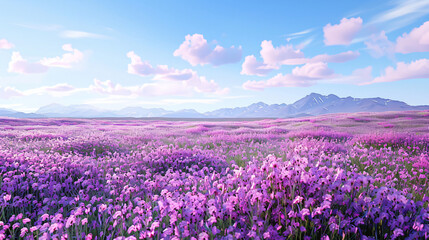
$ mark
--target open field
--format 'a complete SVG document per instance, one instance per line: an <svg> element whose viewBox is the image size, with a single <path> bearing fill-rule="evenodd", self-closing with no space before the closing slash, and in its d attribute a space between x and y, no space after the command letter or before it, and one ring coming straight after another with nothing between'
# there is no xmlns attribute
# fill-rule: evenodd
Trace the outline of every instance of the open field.
<svg viewBox="0 0 429 240"><path fill-rule="evenodd" d="M429 239L429 111L377 113L339 114L308 118L241 121L192 121L88 119L0 119L0 238L45 239L279 239Z"/></svg>

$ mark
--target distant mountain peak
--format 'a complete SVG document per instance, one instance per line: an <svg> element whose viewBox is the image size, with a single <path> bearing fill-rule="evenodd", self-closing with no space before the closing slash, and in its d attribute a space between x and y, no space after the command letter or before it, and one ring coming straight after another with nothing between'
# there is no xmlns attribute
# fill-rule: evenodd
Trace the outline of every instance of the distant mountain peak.
<svg viewBox="0 0 429 240"><path fill-rule="evenodd" d="M378 97L372 98L357 98L349 97L341 98L333 94L325 95L317 93L311 93L291 104L267 104L263 102L257 102L245 107L223 108L208 112L201 113L193 109L184 109L177 111L170 111L160 108L145 108L138 106L126 107L120 110L105 110L89 105L82 104L66 106L56 103L50 104L42 107L34 113L24 113L8 109L0 109L0 116L23 118L56 117L91 118L106 117L128 117L141 118L154 117L177 118L284 118L310 116L314 116L322 114L335 113L374 112L416 110L428 110L429 106L411 106L403 102Z"/></svg>

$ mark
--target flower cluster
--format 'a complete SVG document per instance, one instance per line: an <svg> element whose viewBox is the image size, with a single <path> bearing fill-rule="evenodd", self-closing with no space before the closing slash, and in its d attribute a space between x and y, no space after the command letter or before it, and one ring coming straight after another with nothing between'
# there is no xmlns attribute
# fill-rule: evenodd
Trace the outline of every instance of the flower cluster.
<svg viewBox="0 0 429 240"><path fill-rule="evenodd" d="M391 115L347 116L328 126L323 118L249 121L235 122L183 122L123 120L64 120L52 119L30 120L0 119L0 239L246 239L429 239L429 136L424 134L416 135L400 132L386 132L385 125L373 123L381 129L377 134L359 127L346 132L341 124L370 124L377 119L385 123ZM310 131L300 128L297 124L307 124L316 128ZM389 130L396 128L402 124L396 123ZM421 120L421 114L413 113ZM409 118L412 112L403 116Z"/></svg>

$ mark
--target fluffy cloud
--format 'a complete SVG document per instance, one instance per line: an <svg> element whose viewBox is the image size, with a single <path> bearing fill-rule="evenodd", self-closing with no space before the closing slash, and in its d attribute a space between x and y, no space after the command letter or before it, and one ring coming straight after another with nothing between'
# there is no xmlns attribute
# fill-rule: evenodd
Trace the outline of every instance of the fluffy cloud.
<svg viewBox="0 0 429 240"><path fill-rule="evenodd" d="M395 50L395 46L394 43L390 42L386 36L384 31L383 31L378 35L373 34L368 41L365 41L365 44L371 55L376 58L383 57L381 56L387 55L392 57Z"/></svg>
<svg viewBox="0 0 429 240"><path fill-rule="evenodd" d="M297 67L293 69L291 74L278 74L272 78L265 81L248 81L243 84L243 89L254 90L264 90L265 88L280 87L308 87L321 82L326 83L344 84L365 85L373 83L372 70L371 66L364 68L354 70L351 75L345 75L335 74L333 70L329 68L326 63L309 63L301 67Z"/></svg>
<svg viewBox="0 0 429 240"><path fill-rule="evenodd" d="M248 81L243 84L243 89L254 90L262 90L266 88L275 87L306 87L316 84L317 80L334 78L335 76L334 71L328 67L326 63L318 62L320 63L308 63L301 67L297 67L293 69L291 74L278 74L272 78L265 81Z"/></svg>
<svg viewBox="0 0 429 240"><path fill-rule="evenodd" d="M13 97L22 96L23 94L22 92L14 88L10 87L1 87L0 85L0 99L8 99Z"/></svg>
<svg viewBox="0 0 429 240"><path fill-rule="evenodd" d="M410 79L429 78L429 59L420 59L407 64L403 62L397 62L396 69L390 66L385 69L385 73L381 76L376 78L370 83L385 82L389 82L403 80Z"/></svg>
<svg viewBox="0 0 429 240"><path fill-rule="evenodd" d="M104 81L104 82L97 79L94 79L94 84L90 86L90 90L103 94L114 95L132 95L133 93L133 89L124 87L119 84L115 84L110 81L111 80Z"/></svg>
<svg viewBox="0 0 429 240"><path fill-rule="evenodd" d="M0 49L10 49L14 47L14 44L13 44L9 42L5 39L0 39Z"/></svg>
<svg viewBox="0 0 429 240"><path fill-rule="evenodd" d="M286 61L290 59L297 59L304 58L304 53L302 52L298 49L294 49L292 45L288 45L284 46L274 47L271 41L264 40L261 44L261 49L260 54L263 59L265 64L273 66L285 64Z"/></svg>
<svg viewBox="0 0 429 240"><path fill-rule="evenodd" d="M41 64L46 66L49 67L53 67L70 68L75 64L83 60L83 53L76 49L72 48L72 44L66 44L62 46L63 51L71 52L63 54L60 58L59 56L51 58L43 58L40 62Z"/></svg>
<svg viewBox="0 0 429 240"><path fill-rule="evenodd" d="M130 51L127 55L131 60L131 62L128 66L128 73L143 76L153 76L153 80L157 82L142 85L137 87L139 90L132 93L136 95L165 94L169 94L180 95L187 94L194 92L205 93L224 94L228 92L228 88L221 89L217 83L212 80L208 80L204 77L199 75L194 71L190 69L186 69L180 70L169 67L165 65L158 65L157 67L153 67L149 62L141 60L140 56ZM109 89L113 89L114 85L109 85ZM117 91L112 91L113 95ZM121 89L119 85L117 89Z"/></svg>
<svg viewBox="0 0 429 240"><path fill-rule="evenodd" d="M16 73L27 74L42 73L46 72L49 68L46 66L42 64L37 62L35 63L28 62L27 60L23 59L20 53L18 52L13 52L12 55L11 60L9 63L8 72L12 72Z"/></svg>
<svg viewBox="0 0 429 240"><path fill-rule="evenodd" d="M419 27L418 28L414 28L409 34L405 33L401 36L397 38L396 47L396 52L402 53L423 52L428 52L429 50L429 21L427 21Z"/></svg>
<svg viewBox="0 0 429 240"><path fill-rule="evenodd" d="M174 51L174 56L179 56L183 59L189 62L192 66L210 64L217 66L230 63L234 63L240 61L242 57L242 51L241 46L237 48L233 46L229 48L225 48L221 46L217 45L214 49L208 44L206 39L200 34L195 34L191 35L187 35L185 38L185 41L181 44L179 48Z"/></svg>
<svg viewBox="0 0 429 240"><path fill-rule="evenodd" d="M70 44L66 44L62 47L64 51L70 52L71 53L66 53L59 57L48 58L44 58L38 62L33 62L35 63L29 62L23 58L19 52L13 52L9 65L8 72L18 73L23 74L28 74L43 73L47 71L50 67L71 68L75 64L83 60L83 53L76 49L73 49Z"/></svg>
<svg viewBox="0 0 429 240"><path fill-rule="evenodd" d="M324 41L325 45L349 45L353 39L362 28L362 20L359 16L358 18L348 18L350 19L344 18L342 19L339 24L334 25L328 24L323 28L325 40Z"/></svg>
<svg viewBox="0 0 429 240"><path fill-rule="evenodd" d="M241 74L246 75L254 75L263 76L275 69L277 69L282 65L299 65L311 63L315 63L324 62L328 63L332 62L337 63L347 62L356 58L360 55L358 51L348 51L333 55L323 54L317 55L311 58L304 57L304 53L290 45L275 47L273 46L271 41L264 40L261 44L261 49L260 53L262 58L263 58L263 62L259 62L254 55L247 56L242 66Z"/></svg>
<svg viewBox="0 0 429 240"><path fill-rule="evenodd" d="M250 55L245 57L245 61L242 65L241 75L253 75L264 76L270 72L275 68L261 62L258 62L255 56L254 55Z"/></svg>
<svg viewBox="0 0 429 240"><path fill-rule="evenodd" d="M333 76L334 72L333 70L328 67L326 63L320 62L316 63L308 63L301 67L297 67L292 70L292 75L299 77L305 78L316 79L329 78Z"/></svg>
<svg viewBox="0 0 429 240"><path fill-rule="evenodd" d="M131 59L131 63L129 64L128 65L128 73L143 76L148 76L156 74L167 74L171 72L172 71L168 69L168 67L164 65L160 65L154 68L148 61L142 61L140 57L132 51L131 51L127 53L127 57Z"/></svg>

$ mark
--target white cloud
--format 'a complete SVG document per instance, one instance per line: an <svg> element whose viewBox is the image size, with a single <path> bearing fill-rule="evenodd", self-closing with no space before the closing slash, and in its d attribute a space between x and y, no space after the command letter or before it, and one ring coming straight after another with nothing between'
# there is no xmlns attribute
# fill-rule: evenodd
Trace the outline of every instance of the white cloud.
<svg viewBox="0 0 429 240"><path fill-rule="evenodd" d="M46 66L49 67L53 67L70 68L75 64L82 61L84 56L83 53L76 49L72 48L72 44L66 44L62 46L63 50L71 53L64 53L61 57L45 58L43 58L40 62L41 64Z"/></svg>
<svg viewBox="0 0 429 240"><path fill-rule="evenodd" d="M256 57L254 55L250 55L245 57L245 61L242 65L241 75L253 75L264 76L270 72L275 68L266 64L257 61Z"/></svg>
<svg viewBox="0 0 429 240"><path fill-rule="evenodd" d="M313 31L315 29L309 28L311 29L308 29L301 31L289 34L288 34L285 36L292 37L305 35Z"/></svg>
<svg viewBox="0 0 429 240"><path fill-rule="evenodd" d="M34 95L48 95L56 97L62 97L71 95L75 93L86 91L89 89L83 88L76 88L66 83L61 83L51 86L44 86L36 88L23 91L22 90L23 95L27 96Z"/></svg>
<svg viewBox="0 0 429 240"><path fill-rule="evenodd" d="M293 69L291 74L284 75L280 73L273 77L265 81L248 81L243 84L243 89L254 90L262 90L266 88L279 87L306 87L316 84L317 80L334 78L335 76L334 71L329 68L326 63L318 62L320 63L308 63L301 67L296 67Z"/></svg>
<svg viewBox="0 0 429 240"><path fill-rule="evenodd" d="M59 57L48 58L44 58L37 62L32 63L23 58L19 52L13 52L11 59L9 63L8 72L18 73L23 74L30 74L43 73L48 71L52 67L71 68L75 64L81 62L83 58L83 53L78 50L73 48L70 44L66 44L62 47L64 51L67 51L71 53L66 53Z"/></svg>
<svg viewBox="0 0 429 240"><path fill-rule="evenodd" d="M9 42L5 39L0 39L0 49L10 49L14 47L14 44L13 44Z"/></svg>
<svg viewBox="0 0 429 240"><path fill-rule="evenodd" d="M429 21L426 22L418 27L413 29L409 34L405 33L401 36L397 38L396 45L396 52L402 53L423 52L429 52Z"/></svg>
<svg viewBox="0 0 429 240"><path fill-rule="evenodd" d="M0 86L0 99L8 99L14 97L22 96L23 94L22 92L12 87L4 87Z"/></svg>
<svg viewBox="0 0 429 240"><path fill-rule="evenodd" d="M103 94L114 95L125 95L125 96L134 94L133 92L133 88L126 88L122 86L119 84L115 84L110 81L111 80L104 81L104 82L97 79L94 79L94 84L90 86L90 90Z"/></svg>
<svg viewBox="0 0 429 240"><path fill-rule="evenodd" d="M157 67L153 67L149 62L140 60L142 59L132 51L126 55L131 59L131 62L128 66L128 73L143 76L153 76L153 78L156 82L143 85L139 87L144 94L152 94L149 92L145 92L151 90L155 94L171 94L180 95L183 93L186 95L193 92L202 93L226 94L229 90L226 88L222 90L214 80L208 80L203 76L199 76L194 70L188 69L179 70L163 65L158 65ZM142 93L134 93L138 95Z"/></svg>
<svg viewBox="0 0 429 240"><path fill-rule="evenodd" d="M133 51L131 51L127 53L127 57L131 59L131 63L129 64L128 65L128 73L143 76L148 76L156 74L167 74L175 70L172 70L168 69L168 67L164 65L160 65L154 68L148 61L142 61L140 57Z"/></svg>
<svg viewBox="0 0 429 240"><path fill-rule="evenodd" d="M343 84L365 85L368 84L373 83L372 70L371 66L364 68L354 70L351 75L343 75L337 74L324 63L310 63L301 67L297 67L289 74L278 74L272 78L264 81L248 81L243 84L243 88L249 90L264 90L265 88L286 87L308 87L320 83Z"/></svg>
<svg viewBox="0 0 429 240"><path fill-rule="evenodd" d="M393 23L389 27L389 31L392 31L407 25L410 23L415 22L415 20L428 14L429 12L429 0L395 0L394 3L394 7L382 12L374 17L369 24L386 24L384 23L389 22Z"/></svg>
<svg viewBox="0 0 429 240"><path fill-rule="evenodd" d="M323 28L325 40L324 39L325 45L349 45L357 34L362 28L362 20L359 16L358 18L348 18L350 19L344 18L342 19L339 24L334 25L328 24Z"/></svg>
<svg viewBox="0 0 429 240"><path fill-rule="evenodd" d="M304 58L304 53L299 50L300 49L294 49L293 45L288 45L284 46L274 47L271 41L264 40L261 44L261 49L260 54L263 59L264 63L271 66L275 66L284 64L284 62L290 59Z"/></svg>
<svg viewBox="0 0 429 240"><path fill-rule="evenodd" d="M187 35L185 38L185 41L181 44L179 48L174 51L174 56L179 56L183 59L189 62L192 66L210 64L217 66L225 64L234 63L240 61L242 57L242 51L241 46L237 48L233 46L229 48L225 48L219 45L217 45L214 49L208 44L206 39L200 34L195 34L191 35Z"/></svg>
<svg viewBox="0 0 429 240"><path fill-rule="evenodd" d="M107 38L106 36L99 34L92 33L88 32L71 30L65 30L67 31L62 31L60 34L61 37L66 38L76 39L81 38L93 38L98 39Z"/></svg>
<svg viewBox="0 0 429 240"><path fill-rule="evenodd" d="M306 78L314 78L316 79L329 78L333 76L334 72L332 69L328 68L327 64L322 62L317 62L319 63L308 63L301 67L297 67L292 70L292 73L294 76Z"/></svg>
<svg viewBox="0 0 429 240"><path fill-rule="evenodd" d="M35 63L28 62L27 60L23 59L20 53L18 52L13 52L12 55L11 60L9 63L8 72L18 73L23 74L29 74L42 73L46 72L49 68L46 66L42 64L37 62Z"/></svg>
<svg viewBox="0 0 429 240"><path fill-rule="evenodd" d="M390 82L402 80L413 79L429 78L429 59L419 59L409 63L399 62L396 64L396 68L390 66L385 69L385 73L381 76L374 79L371 83L386 82Z"/></svg>
<svg viewBox="0 0 429 240"><path fill-rule="evenodd" d="M386 36L384 30L377 35L373 34L369 39L369 40L365 41L365 44L371 55L376 58L379 58L385 55L391 56L392 58L395 50L395 46L394 43L390 42Z"/></svg>
<svg viewBox="0 0 429 240"><path fill-rule="evenodd" d="M271 72L272 70L277 69L282 65L300 65L310 63L316 63L320 62L331 63L340 63L349 61L357 58L360 54L356 51L350 51L344 52L337 54L332 55L324 54L317 55L311 58L305 58L304 53L290 45L275 47L273 46L271 41L264 40L261 44L261 57L263 58L263 62L259 62L254 55L247 56L242 66L241 75L253 75L264 76Z"/></svg>

